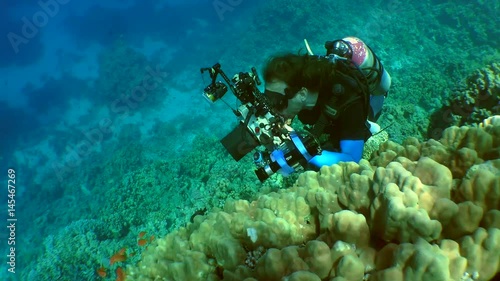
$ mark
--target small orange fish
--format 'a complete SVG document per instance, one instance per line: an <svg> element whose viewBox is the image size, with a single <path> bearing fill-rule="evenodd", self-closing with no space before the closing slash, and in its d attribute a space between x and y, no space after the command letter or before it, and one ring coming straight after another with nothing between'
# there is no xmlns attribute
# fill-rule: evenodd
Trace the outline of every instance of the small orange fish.
<svg viewBox="0 0 500 281"><path fill-rule="evenodd" d="M146 233L147 232L143 231L139 233L138 238L143 238Z"/></svg>
<svg viewBox="0 0 500 281"><path fill-rule="evenodd" d="M150 238L150 242L152 242L155 238L155 237L153 234Z"/></svg>
<svg viewBox="0 0 500 281"><path fill-rule="evenodd" d="M117 262L121 262L126 260L126 252L125 254L126 248L122 248L110 258L110 265L112 265Z"/></svg>
<svg viewBox="0 0 500 281"><path fill-rule="evenodd" d="M139 239L137 243L139 246L143 246L147 244L148 241L145 239Z"/></svg>
<svg viewBox="0 0 500 281"><path fill-rule="evenodd" d="M116 274L117 276L116 281L125 281L125 277L126 277L125 273L121 267L118 267L116 270Z"/></svg>
<svg viewBox="0 0 500 281"><path fill-rule="evenodd" d="M101 277L103 278L106 277L107 273L106 274L106 270L105 268L101 266L101 267L96 270L97 274Z"/></svg>

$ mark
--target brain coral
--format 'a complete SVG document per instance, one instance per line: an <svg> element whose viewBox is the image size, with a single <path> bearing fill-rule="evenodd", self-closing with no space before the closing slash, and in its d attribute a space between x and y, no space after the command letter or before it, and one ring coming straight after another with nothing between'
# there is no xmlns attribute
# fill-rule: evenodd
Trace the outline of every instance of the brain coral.
<svg viewBox="0 0 500 281"><path fill-rule="evenodd" d="M194 222L159 239L145 251L139 264L127 268L128 280L315 280L339 281L344 280L489 280L499 276L500 266L500 116L487 119L477 127L451 127L445 130L441 140L421 142L411 138L400 144L385 142L370 161L362 160L358 163L349 162L321 168L319 172L304 172L292 187L275 192L261 195L254 201L228 200L223 209L216 209L203 216L196 217Z"/></svg>

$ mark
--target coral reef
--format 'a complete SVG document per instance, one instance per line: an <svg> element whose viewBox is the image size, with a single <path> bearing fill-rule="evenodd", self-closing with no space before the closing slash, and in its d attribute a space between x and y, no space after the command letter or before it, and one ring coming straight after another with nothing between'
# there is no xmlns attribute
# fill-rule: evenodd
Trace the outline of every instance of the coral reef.
<svg viewBox="0 0 500 281"><path fill-rule="evenodd" d="M491 266L484 261L495 261L490 230L500 228L496 184L488 185L493 175L498 176L498 135L490 138L481 131L452 129L455 136L445 143L430 141L423 143L411 138L402 145L386 143L370 162L370 169L361 171L370 174L380 164L388 176L400 176L402 182L392 183L400 188L379 186L378 195L373 192L373 176L364 184L341 186L327 192L318 186L318 198L305 198L312 213L305 216L297 210L285 214L287 206L273 206L278 199L297 191L298 187L278 192L279 188L292 186L297 176L282 178L278 175L263 186L253 182L252 161L233 162L215 140L205 137L229 124L217 104L212 113L193 114L191 107L186 110L191 119L181 118L153 132L156 140L133 139L139 128L123 127L131 136L114 142L106 136L103 146L79 165L72 167L62 182L51 173L23 193L22 208L25 218L19 221L23 234L18 237L23 258L18 261L21 280L96 280L95 268L122 246L136 245L137 232L146 230L160 237L214 206L222 207L227 197L248 200L249 208L272 209L275 217L289 219L296 211L297 220L318 226L320 217L324 224L316 236L303 243L257 246L279 234L279 229L260 233L262 226L247 227L228 241L244 245L245 258L238 261L262 275L286 267L289 280L328 280L337 272L335 280L369 278L387 279L404 271L408 280L423 278L412 263L427 263L429 271L443 266L443 260L448 259L453 279L487 279ZM487 1L437 1L314 1L305 6L302 0L250 3L257 8L253 18L243 17L240 12L250 10L241 5L234 9L233 17L214 23L220 27L191 32L190 41L172 37L176 44L158 52L168 64L165 71L174 70L168 80L169 88L175 87L186 93L200 88L199 67L212 65L215 59L220 60L228 74L261 65L268 55L284 51L295 52L304 47L302 39L306 36L316 54L324 54L324 41L354 34L365 40L381 58L393 78L393 85L381 119L382 128L392 123L388 130L391 140L401 142L409 135L421 140L427 133L428 114L441 104L440 98L455 80L463 77L477 68L498 60L497 38L499 29L492 22L499 7ZM154 69L161 56L151 60L121 41L99 57L99 79L88 82L95 90L91 98L111 107L111 114L127 113L122 108L136 109L141 114L158 105L164 96L163 88L148 90L148 101L125 99L135 87L142 85L147 65ZM53 134L51 143L63 157L82 138L80 129L96 121L97 106L75 125L69 124L67 129L48 126L27 135L33 129L20 119L37 124L40 119L18 118L14 108L3 115L17 121L16 126L2 125L20 138L4 147L0 160L6 160L12 149L37 143L40 139ZM215 239L233 234L225 224L207 243L199 233L196 239L207 246L201 250L190 246L179 251L179 256L192 249L193 269L203 268L215 276L251 276L228 270L219 264L230 252L224 253L222 246L214 248ZM189 267L180 257L170 258L157 249L150 248L141 265L156 268L167 280L176 270L165 270L146 261L158 257L157 263L176 268ZM448 172L427 158L447 167L452 177L452 187L448 189L443 183L425 182L425 187L403 182L422 178L422 167L431 166L447 174L443 181L448 182ZM393 219L383 223L395 233L387 233L371 223L385 214L393 215L392 207L402 211L401 220ZM195 218L193 224L176 238L182 246L192 232L210 229L201 227L201 218ZM369 248L361 249L368 236L352 238L339 232L347 229L368 230L370 234ZM264 207L253 205L251 198L257 190L273 199ZM226 219L241 216L231 206L240 203L226 203ZM442 131L453 123L439 123L431 136L439 139ZM310 200L337 201L339 206L318 207ZM134 279L151 279L145 270L132 269ZM468 123L474 122L490 113L479 110ZM33 169L22 173L38 175L44 158ZM157 243L166 251L174 249L169 243L162 239ZM369 159L374 148L366 146L364 159ZM341 175L364 179L358 171ZM256 224L255 218L240 219L251 226ZM462 269L465 260L468 264L464 275L455 278ZM193 131L204 136L194 140L190 150ZM267 267L265 261L287 260ZM492 76L479 70L476 78ZM212 224L213 213L209 213L204 220ZM273 218L267 210L259 219ZM335 221L347 218L353 222L342 224ZM432 194L433 187L439 187L440 194ZM134 263L140 258L138 254L127 263ZM199 126L200 117L206 125L205 130ZM445 196L431 201L429 196ZM173 95L172 103L181 108ZM438 224L442 230L436 240ZM320 267L332 263L329 270Z"/></svg>
<svg viewBox="0 0 500 281"><path fill-rule="evenodd" d="M138 248L136 238L139 231L146 231L158 237L189 222L194 214L202 214L209 208L222 206L227 197L250 200L259 188L278 190L271 180L264 185L255 184L254 166L249 157L236 164L215 136L193 125L200 119L190 119L181 118L167 122L158 122L153 128L152 138L141 134L137 125L130 124L123 127L116 139L102 144L102 152L82 160L81 166L69 170L63 183L56 180L46 182L47 190L33 194L45 199L44 204L37 205L23 221L23 229L31 226L39 231L21 236L22 244L32 249L22 254L28 259L19 262L19 267L33 270L25 270L19 274L22 280L98 280L95 271L101 264L108 266L109 257L121 247ZM215 118L205 124L212 133L218 133L221 129L210 122L221 122ZM59 197L49 196L53 201L46 199L49 187ZM139 252L135 249L138 255L125 261L133 264L139 257Z"/></svg>
<svg viewBox="0 0 500 281"><path fill-rule="evenodd" d="M38 257L36 264L24 273L22 280L90 280L93 278L95 265L104 262L98 258L98 253L103 250L102 237L106 236L109 231L107 225L101 221L97 220L78 220L61 229L57 234L47 236L42 245L45 249L45 254Z"/></svg>
<svg viewBox="0 0 500 281"><path fill-rule="evenodd" d="M411 138L401 145L386 141L370 161L362 160L358 164L351 162L321 168L318 173L310 171L303 173L292 187L261 195L254 201L228 200L222 209L216 209L203 216L195 217L194 222L161 238L145 252L137 265L127 267L128 280L397 280L490 280L500 271L500 211L500 116L495 116L476 127L451 127L446 129L441 139L421 142Z"/></svg>
<svg viewBox="0 0 500 281"><path fill-rule="evenodd" d="M489 116L500 114L500 63L496 62L477 70L462 83L453 90L447 104L434 112L431 118L431 123L428 129L428 133L429 137L434 137L442 132L442 129L453 125L457 126L470 125L477 123Z"/></svg>
<svg viewBox="0 0 500 281"><path fill-rule="evenodd" d="M378 150L381 144L388 140L389 140L389 136L387 132L388 131L383 130L369 138L364 145L363 154L362 158L365 159L370 159L372 154Z"/></svg>
<svg viewBox="0 0 500 281"><path fill-rule="evenodd" d="M162 103L159 103L166 97L167 92L162 85L166 80L167 75L156 62L149 61L147 57L141 53L134 50L123 40L119 40L110 48L99 55L99 76L95 83L96 90L94 99L101 102L110 107L113 113L125 113L125 107L136 108L140 103L143 108L150 108Z"/></svg>

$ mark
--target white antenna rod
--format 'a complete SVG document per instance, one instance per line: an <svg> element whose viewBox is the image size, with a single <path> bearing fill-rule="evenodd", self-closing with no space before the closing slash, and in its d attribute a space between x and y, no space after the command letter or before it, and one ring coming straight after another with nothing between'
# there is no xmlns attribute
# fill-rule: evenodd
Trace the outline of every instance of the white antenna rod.
<svg viewBox="0 0 500 281"><path fill-rule="evenodd" d="M307 39L304 39L304 42L306 46L307 50L310 55L314 55L308 43Z"/></svg>

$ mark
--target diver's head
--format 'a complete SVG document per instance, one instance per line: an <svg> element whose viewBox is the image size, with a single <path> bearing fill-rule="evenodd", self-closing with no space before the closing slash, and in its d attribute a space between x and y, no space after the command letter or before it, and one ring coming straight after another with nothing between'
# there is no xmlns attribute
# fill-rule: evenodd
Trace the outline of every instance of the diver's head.
<svg viewBox="0 0 500 281"><path fill-rule="evenodd" d="M328 61L323 58L315 56L305 55L286 54L284 55L272 57L268 62L264 68L263 75L266 87L265 95L269 99L272 106L286 117L291 118L297 114L300 110L314 106L318 94L324 86L327 76L332 72L332 66Z"/></svg>
<svg viewBox="0 0 500 281"><path fill-rule="evenodd" d="M283 117L287 119L291 119L297 115L300 111L306 108L306 101L308 100L309 92L305 87L303 87L297 91L293 91L284 81L277 80L273 80L266 83L266 88L264 93L271 102L271 104Z"/></svg>

